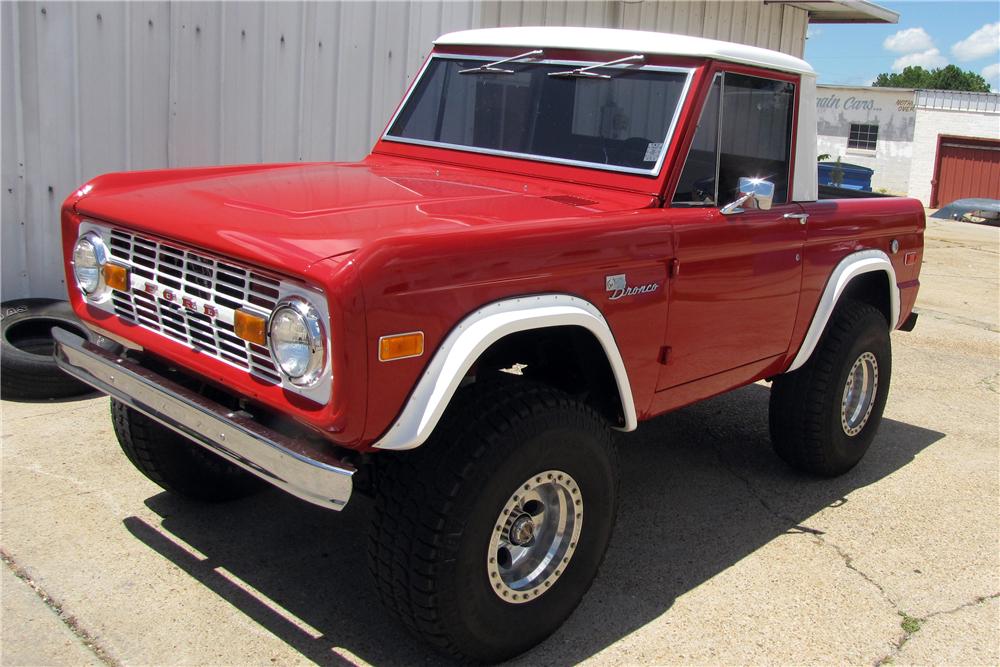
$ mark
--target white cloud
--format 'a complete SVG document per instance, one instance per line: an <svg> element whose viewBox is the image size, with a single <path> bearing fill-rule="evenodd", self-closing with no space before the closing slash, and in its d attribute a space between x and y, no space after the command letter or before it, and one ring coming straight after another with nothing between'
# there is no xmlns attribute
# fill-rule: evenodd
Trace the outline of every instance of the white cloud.
<svg viewBox="0 0 1000 667"><path fill-rule="evenodd" d="M971 61L988 56L1000 50L1000 21L992 24L986 24L966 38L954 44L951 48L951 53L958 59L962 61Z"/></svg>
<svg viewBox="0 0 1000 667"><path fill-rule="evenodd" d="M905 55L898 58L893 62L892 69L895 72L901 72L905 67L912 66L919 66L929 69L942 67L947 64L947 60L940 52L937 48L932 48L925 51Z"/></svg>
<svg viewBox="0 0 1000 667"><path fill-rule="evenodd" d="M1000 89L1000 63L994 63L982 69L981 74L987 81L990 84L993 91Z"/></svg>
<svg viewBox="0 0 1000 667"><path fill-rule="evenodd" d="M921 27L901 30L886 38L883 43L883 47L888 50L893 52L907 54L929 50L933 48L933 42L929 34Z"/></svg>
<svg viewBox="0 0 1000 667"><path fill-rule="evenodd" d="M806 39L811 39L816 38L823 34L822 29L811 25L807 27Z"/></svg>

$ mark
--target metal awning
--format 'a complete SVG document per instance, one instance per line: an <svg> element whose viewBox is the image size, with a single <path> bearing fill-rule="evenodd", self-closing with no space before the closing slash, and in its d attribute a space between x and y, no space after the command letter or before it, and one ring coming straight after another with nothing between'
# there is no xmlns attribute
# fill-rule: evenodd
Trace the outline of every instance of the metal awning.
<svg viewBox="0 0 1000 667"><path fill-rule="evenodd" d="M765 4L788 4L809 12L809 23L868 23L897 24L899 17L898 13L866 0L817 0L802 2L794 0L765 0Z"/></svg>

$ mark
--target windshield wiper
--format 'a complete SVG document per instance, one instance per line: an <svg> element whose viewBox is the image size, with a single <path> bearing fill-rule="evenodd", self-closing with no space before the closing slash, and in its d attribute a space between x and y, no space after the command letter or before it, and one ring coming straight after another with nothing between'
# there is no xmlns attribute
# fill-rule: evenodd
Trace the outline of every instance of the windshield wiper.
<svg viewBox="0 0 1000 667"><path fill-rule="evenodd" d="M493 62L487 63L478 67L460 70L459 74L493 73L498 74L514 74L513 70L504 69L497 66L534 56L540 56L544 54L544 50L534 50L522 54Z"/></svg>
<svg viewBox="0 0 1000 667"><path fill-rule="evenodd" d="M610 79L611 75L592 72L591 70L599 69L627 63L643 63L646 57L637 54L616 60L566 71L549 73L548 76L553 77L574 77L591 78Z"/></svg>

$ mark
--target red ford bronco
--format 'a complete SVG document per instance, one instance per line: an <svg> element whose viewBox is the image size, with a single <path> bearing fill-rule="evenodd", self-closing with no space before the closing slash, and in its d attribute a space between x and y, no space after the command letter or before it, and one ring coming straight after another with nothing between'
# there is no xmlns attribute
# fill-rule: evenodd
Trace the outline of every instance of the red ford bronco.
<svg viewBox="0 0 1000 667"><path fill-rule="evenodd" d="M93 179L65 201L62 218L65 259L76 313L113 345L97 345L57 330L57 357L64 370L110 395L114 428L124 453L141 472L170 492L213 502L239 498L268 482L314 504L341 510L356 490L376 499L369 563L382 600L407 626L447 655L492 662L521 653L552 633L580 602L599 569L615 519L618 484L614 431L632 431L641 421L760 379L771 380L770 421L775 452L792 467L816 476L840 475L859 462L875 436L887 397L891 372L890 331L913 328L925 220L919 201L897 198L821 199L817 187L814 72L805 61L765 49L677 35L585 28L501 28L443 35L369 156L359 163L258 165L109 174Z"/></svg>

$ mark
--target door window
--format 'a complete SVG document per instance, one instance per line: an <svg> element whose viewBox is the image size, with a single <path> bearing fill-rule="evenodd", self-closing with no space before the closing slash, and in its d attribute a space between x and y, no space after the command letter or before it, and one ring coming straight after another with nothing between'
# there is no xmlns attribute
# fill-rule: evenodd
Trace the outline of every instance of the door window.
<svg viewBox="0 0 1000 667"><path fill-rule="evenodd" d="M738 198L738 182L741 177L759 178L773 182L775 186L773 203L787 203L791 153L792 127L794 115L794 85L787 82L726 72L715 77L673 199L674 206L722 206Z"/></svg>

